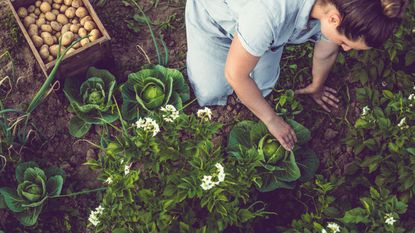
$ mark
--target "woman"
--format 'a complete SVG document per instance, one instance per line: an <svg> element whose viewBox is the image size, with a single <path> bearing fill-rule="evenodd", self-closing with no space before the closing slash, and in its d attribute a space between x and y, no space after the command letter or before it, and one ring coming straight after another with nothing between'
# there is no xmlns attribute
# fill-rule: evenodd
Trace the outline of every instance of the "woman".
<svg viewBox="0 0 415 233"><path fill-rule="evenodd" d="M399 25L407 0L187 0L186 9L186 29L188 46L187 65L189 79L200 105L225 105L228 97L234 90L242 103L248 107L267 127L270 132L286 150L292 150L296 141L296 136L292 128L281 118L276 115L272 107L268 105L263 96L269 95L279 76L279 64L284 46L288 43L303 43L310 40L315 41L312 69L312 83L305 88L297 90L296 94L310 94L316 102L326 110L330 112L329 106L337 108L339 100L335 97L336 91L324 85L331 68L335 62L340 45L345 52L352 49L363 50L381 46L393 32L394 28Z"/></svg>

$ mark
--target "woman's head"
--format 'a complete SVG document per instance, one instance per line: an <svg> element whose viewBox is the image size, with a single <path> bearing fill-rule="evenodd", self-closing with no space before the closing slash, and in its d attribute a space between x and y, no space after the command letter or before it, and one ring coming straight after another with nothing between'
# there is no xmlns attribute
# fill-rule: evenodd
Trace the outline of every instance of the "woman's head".
<svg viewBox="0 0 415 233"><path fill-rule="evenodd" d="M336 42L342 42L342 45L345 50L353 48L358 49L366 49L370 47L381 47L384 43L392 34L394 30L401 22L408 0L320 0L320 4L327 6L331 6L334 10L328 11L321 23L322 33L330 39Z"/></svg>

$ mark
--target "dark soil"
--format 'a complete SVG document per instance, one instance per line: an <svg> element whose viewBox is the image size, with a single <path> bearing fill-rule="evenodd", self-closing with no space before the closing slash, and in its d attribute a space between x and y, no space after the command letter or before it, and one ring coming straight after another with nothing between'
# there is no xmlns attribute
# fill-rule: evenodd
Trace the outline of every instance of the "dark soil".
<svg viewBox="0 0 415 233"><path fill-rule="evenodd" d="M42 167L57 166L65 170L68 176L63 189L63 194L88 189L92 189L100 186L100 182L96 180L95 172L82 165L88 158L95 157L98 151L85 141L77 140L69 134L67 127L71 114L67 110L68 102L62 91L63 83L59 83L50 93L32 114L30 122L35 133L30 136L30 144L19 153L14 153L0 177L0 187L15 185L14 170L18 161L36 160ZM3 56L0 60L0 80L4 77L10 77L12 84L12 90L8 96L2 99L7 108L25 109L45 79L28 46L15 22L5 0L0 0L0 54L7 50L11 55L12 61ZM108 1L104 7L96 7L96 11L111 37L113 60L99 66L113 72L120 82L126 80L128 74L138 70L147 60L136 46L141 46L153 63L157 62L154 46L149 33L145 25L139 25L140 32L136 33L128 27L126 22L135 14L133 8L125 5L120 1ZM297 119L312 130L313 139L310 145L321 156L322 164L328 164L322 171L328 173L340 173L350 157L350 150L341 143L347 126L344 122L345 106L350 103L343 101L343 109L333 114L325 114L309 97L300 97L305 107L304 114ZM4 210L0 210L0 228L7 232L86 232L87 219L90 211L98 205L97 198L98 193L50 201L39 219L39 224L35 228L23 229L11 214ZM152 4L153 0L140 1L151 20L156 33L162 35L169 49L170 67L180 69L185 75L186 40L184 22L184 8L185 0L160 1L156 7ZM232 95L229 99L227 106L213 108L213 119L224 125L218 136L224 144L232 125L237 121L245 119L254 119L253 114ZM282 218L286 209L295 209L296 206L277 205L286 201L288 191L277 191L271 194L263 195L264 200L272 201L269 211L281 213L277 218L272 217L264 221L272 227L277 223L287 225L292 215ZM97 126L89 132L84 139L98 143L100 130ZM186 111L195 112L199 107L195 101ZM330 86L337 88L343 80L336 79ZM354 114L357 107L350 108L348 117ZM272 103L275 93L267 98ZM283 77L281 81L283 87L287 77ZM171 25L165 29L166 21Z"/></svg>

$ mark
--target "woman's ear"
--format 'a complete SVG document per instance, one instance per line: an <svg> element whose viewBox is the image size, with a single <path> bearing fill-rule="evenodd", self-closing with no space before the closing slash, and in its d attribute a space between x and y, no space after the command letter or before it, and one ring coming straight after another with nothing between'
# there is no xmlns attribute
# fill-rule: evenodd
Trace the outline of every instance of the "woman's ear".
<svg viewBox="0 0 415 233"><path fill-rule="evenodd" d="M328 18L329 22L329 24L333 25L333 26L337 27L339 26L341 22L341 18L339 14L336 12L334 12L330 14Z"/></svg>

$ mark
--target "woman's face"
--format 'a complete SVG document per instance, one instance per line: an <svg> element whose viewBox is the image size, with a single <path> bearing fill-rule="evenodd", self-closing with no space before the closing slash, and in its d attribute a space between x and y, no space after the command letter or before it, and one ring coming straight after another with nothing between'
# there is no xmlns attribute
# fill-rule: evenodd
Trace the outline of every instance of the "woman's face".
<svg viewBox="0 0 415 233"><path fill-rule="evenodd" d="M344 51L350 51L351 49L362 50L367 50L371 48L365 44L363 37L358 40L354 41L349 39L338 31L337 28L341 21L339 14L336 14L336 12L334 12L323 18L325 19L320 20L321 26L321 31L323 35L331 41L335 42L337 44L342 47Z"/></svg>

